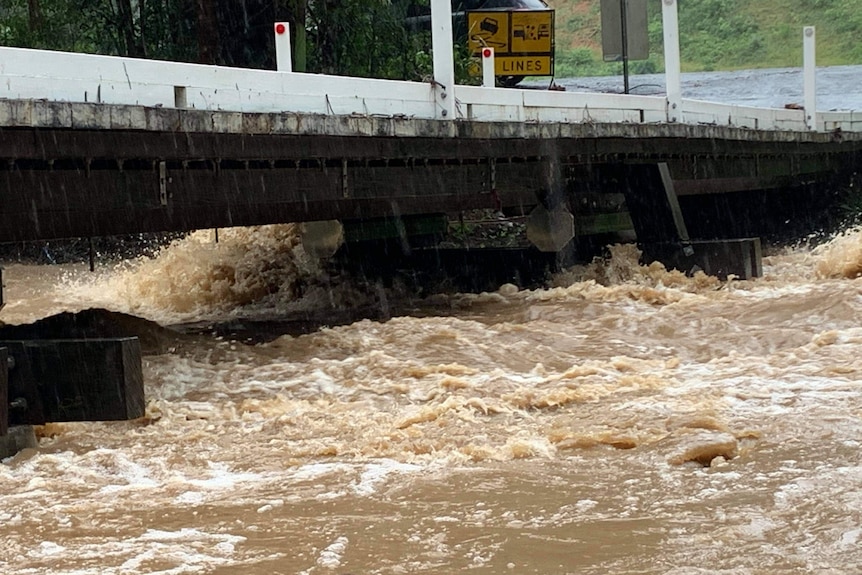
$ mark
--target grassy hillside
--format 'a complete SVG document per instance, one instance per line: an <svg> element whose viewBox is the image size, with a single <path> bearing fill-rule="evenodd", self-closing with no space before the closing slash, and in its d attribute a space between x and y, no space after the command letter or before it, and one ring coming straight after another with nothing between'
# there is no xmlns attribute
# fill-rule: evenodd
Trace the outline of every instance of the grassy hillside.
<svg viewBox="0 0 862 575"><path fill-rule="evenodd" d="M818 65L862 64L862 5L856 0L679 0L680 44L684 71L800 66L802 62L802 27L808 25L817 26ZM546 0L556 11L557 76L610 74L620 72L621 64L603 62L601 53L600 0ZM651 57L648 61L631 63L633 72L650 72L663 70L661 14L661 0L649 0Z"/></svg>

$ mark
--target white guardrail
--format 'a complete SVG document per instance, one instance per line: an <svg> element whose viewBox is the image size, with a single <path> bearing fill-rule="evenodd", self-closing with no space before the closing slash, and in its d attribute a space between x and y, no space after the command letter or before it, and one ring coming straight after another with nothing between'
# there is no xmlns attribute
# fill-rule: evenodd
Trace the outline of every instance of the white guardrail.
<svg viewBox="0 0 862 575"><path fill-rule="evenodd" d="M430 119L438 117L432 84L223 67L16 48L0 48L0 98L68 102L82 102L207 110L336 115L393 116ZM456 86L456 118L498 122L647 123L668 123L668 105L665 97ZM807 130L804 111L739 106L683 99L680 122L768 130ZM854 112L819 112L817 116L819 130L862 131L862 111Z"/></svg>
<svg viewBox="0 0 862 575"><path fill-rule="evenodd" d="M0 47L0 98L68 102L82 102L243 112L378 116L432 119L439 116L432 83L424 83L233 68L106 56ZM455 118L482 121L596 123L668 123L668 101L665 97L455 86ZM804 110L756 108L682 99L681 123L742 127L751 129L808 131ZM818 131L862 131L862 111L847 112L821 112L816 115Z"/></svg>
<svg viewBox="0 0 862 575"><path fill-rule="evenodd" d="M425 83L346 77L290 72L289 38L285 23L275 23L278 72L84 54L0 47L0 99L80 102L238 112L400 117L426 119L463 119L482 122L684 124L738 127L757 130L862 132L862 111L836 112L817 112L814 79L814 28L803 29L805 92L804 109L768 109L689 100L681 98L676 0L663 0L663 15L667 96L643 96L465 86L454 86L451 47L451 17L449 0L432 0L435 65L435 81Z"/></svg>

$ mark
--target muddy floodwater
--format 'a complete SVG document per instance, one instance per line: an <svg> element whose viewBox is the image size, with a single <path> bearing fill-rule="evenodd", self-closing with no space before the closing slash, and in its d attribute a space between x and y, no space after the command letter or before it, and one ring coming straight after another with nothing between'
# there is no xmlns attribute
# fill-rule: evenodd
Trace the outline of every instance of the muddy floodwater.
<svg viewBox="0 0 862 575"><path fill-rule="evenodd" d="M763 279L727 282L666 272L660 265L639 266L631 248L617 247L611 261L551 277L546 288L529 291L505 284L497 293L415 296L398 288L327 276L304 254L291 225L222 232L218 245L204 232L176 242L153 259L89 271L77 266L6 266L8 305L0 320L16 325L63 311L105 308L167 325L259 321L377 306L389 320L358 320L301 335L255 338L253 329L234 339L206 331L183 334L153 326L145 347L146 418L133 422L52 424L39 429L40 445L0 464L0 572L7 574L343 574L458 573L615 574L851 574L862 570L862 232L854 229L817 248L786 249L766 257Z"/></svg>

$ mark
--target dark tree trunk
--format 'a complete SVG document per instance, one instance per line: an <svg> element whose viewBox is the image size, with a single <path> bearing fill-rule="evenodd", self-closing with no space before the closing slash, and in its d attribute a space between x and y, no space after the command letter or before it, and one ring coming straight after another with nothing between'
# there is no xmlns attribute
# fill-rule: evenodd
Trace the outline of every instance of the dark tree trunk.
<svg viewBox="0 0 862 575"><path fill-rule="evenodd" d="M29 28L31 32L38 32L42 30L44 21L41 7L40 0L28 0Z"/></svg>
<svg viewBox="0 0 862 575"><path fill-rule="evenodd" d="M291 24L292 39L293 69L298 72L305 72L307 68L307 36L305 27L307 14L307 0L288 0L286 19Z"/></svg>
<svg viewBox="0 0 862 575"><path fill-rule="evenodd" d="M146 4L145 0L138 0L139 14L139 44L141 51L141 57L147 57L146 26L145 27L146 19L146 12L145 14Z"/></svg>
<svg viewBox="0 0 862 575"><path fill-rule="evenodd" d="M131 4L131 0L117 0L117 5L119 16L120 34L125 46L125 55L135 57L144 57L145 51L135 32L134 15Z"/></svg>
<svg viewBox="0 0 862 575"><path fill-rule="evenodd" d="M219 34L217 6L217 0L197 0L197 26L198 48L198 62L204 64L214 64L218 63L219 46Z"/></svg>

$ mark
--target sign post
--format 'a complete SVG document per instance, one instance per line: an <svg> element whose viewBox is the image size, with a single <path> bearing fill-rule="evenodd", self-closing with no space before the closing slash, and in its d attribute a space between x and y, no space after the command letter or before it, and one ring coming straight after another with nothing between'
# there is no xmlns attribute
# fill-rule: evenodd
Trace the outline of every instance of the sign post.
<svg viewBox="0 0 862 575"><path fill-rule="evenodd" d="M603 60L611 62L621 61L623 65L624 85L625 93L629 94L629 69L628 65L630 60L645 60L649 58L648 18L647 5L647 0L602 0L601 9Z"/></svg>

